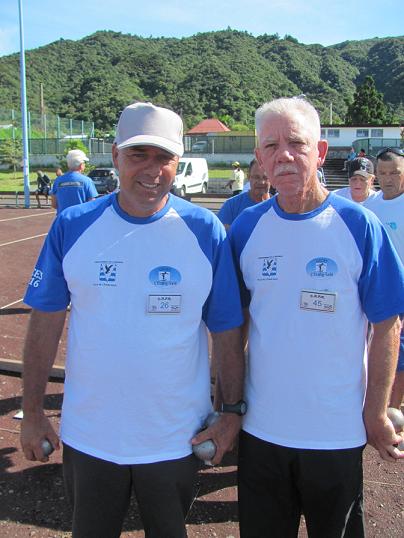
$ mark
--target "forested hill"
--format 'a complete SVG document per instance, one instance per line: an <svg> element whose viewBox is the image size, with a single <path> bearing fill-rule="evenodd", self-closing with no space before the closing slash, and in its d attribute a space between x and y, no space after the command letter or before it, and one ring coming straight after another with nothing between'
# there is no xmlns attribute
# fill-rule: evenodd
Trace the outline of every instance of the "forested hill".
<svg viewBox="0 0 404 538"><path fill-rule="evenodd" d="M121 109L133 100L150 100L156 103L169 105L182 114L188 127L205 117L218 116L226 120L252 126L255 108L272 97L306 94L321 112L323 122L328 122L330 102L333 106L334 122L343 121L346 110L346 102L352 100L356 85L367 75L373 75L378 90L383 93L385 101L399 116L404 117L404 37L350 41L327 47L317 44L303 45L291 36L265 35L254 37L247 33L228 29L224 31L202 33L186 38L144 38L108 31L100 31L79 41L61 40L26 53L27 91L28 105L31 111L39 112L39 86L43 83L46 109L50 112L79 119L93 120L99 129L108 130L114 124ZM0 58L0 108L19 108L19 54L14 54Z"/></svg>

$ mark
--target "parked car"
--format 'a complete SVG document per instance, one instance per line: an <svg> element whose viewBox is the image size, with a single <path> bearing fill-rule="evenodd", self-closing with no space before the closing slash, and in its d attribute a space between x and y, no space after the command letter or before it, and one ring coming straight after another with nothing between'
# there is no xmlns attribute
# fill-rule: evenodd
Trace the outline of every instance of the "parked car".
<svg viewBox="0 0 404 538"><path fill-rule="evenodd" d="M119 186L119 178L116 170L112 167L107 168L96 168L90 171L88 175L92 180L99 194L104 194L111 191L115 189L111 189L114 185Z"/></svg>
<svg viewBox="0 0 404 538"><path fill-rule="evenodd" d="M208 150L208 141L198 141L193 144L191 148L191 152L196 153L206 153Z"/></svg>
<svg viewBox="0 0 404 538"><path fill-rule="evenodd" d="M180 158L172 190L173 193L184 198L189 193L206 193L208 189L208 183L209 179L208 172L208 167L206 159L202 158Z"/></svg>

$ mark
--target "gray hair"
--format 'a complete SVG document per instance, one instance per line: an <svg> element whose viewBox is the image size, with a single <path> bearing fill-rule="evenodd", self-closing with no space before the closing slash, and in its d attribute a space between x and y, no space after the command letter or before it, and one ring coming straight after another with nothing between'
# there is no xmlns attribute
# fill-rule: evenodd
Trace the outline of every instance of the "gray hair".
<svg viewBox="0 0 404 538"><path fill-rule="evenodd" d="M305 98L299 97L292 97L290 98L279 98L263 104L260 108L257 109L255 116L256 129L258 137L259 138L265 120L271 115L284 115L291 116L295 113L299 113L305 116L309 123L316 142L320 140L321 134L321 128L319 115L317 111Z"/></svg>

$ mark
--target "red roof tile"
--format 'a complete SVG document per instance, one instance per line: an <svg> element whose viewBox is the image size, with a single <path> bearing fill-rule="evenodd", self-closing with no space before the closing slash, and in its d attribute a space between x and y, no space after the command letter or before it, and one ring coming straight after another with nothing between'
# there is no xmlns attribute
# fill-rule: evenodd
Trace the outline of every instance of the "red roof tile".
<svg viewBox="0 0 404 538"><path fill-rule="evenodd" d="M220 120L213 118L203 120L197 125L189 130L186 134L203 134L221 132L226 132L231 130L223 124Z"/></svg>

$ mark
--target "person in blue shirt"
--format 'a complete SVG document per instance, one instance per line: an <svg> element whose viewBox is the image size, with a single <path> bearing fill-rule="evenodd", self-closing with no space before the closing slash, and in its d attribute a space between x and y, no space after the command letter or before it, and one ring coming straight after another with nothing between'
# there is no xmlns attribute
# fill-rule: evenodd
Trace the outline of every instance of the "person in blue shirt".
<svg viewBox="0 0 404 538"><path fill-rule="evenodd" d="M56 209L59 215L65 208L92 200L98 196L95 186L91 179L83 174L86 164L89 160L82 150L76 149L68 152L66 158L67 164L69 171L63 175L59 176L54 182L51 193L51 199L52 207Z"/></svg>
<svg viewBox="0 0 404 538"><path fill-rule="evenodd" d="M270 196L269 191L271 186L269 180L260 166L256 159L253 159L249 166L249 174L250 190L237 195L226 200L218 213L218 217L224 225L227 230L239 214L246 208L268 199Z"/></svg>
<svg viewBox="0 0 404 538"><path fill-rule="evenodd" d="M347 157L345 161L344 162L344 166L342 170L343 171L347 171L347 167L349 162L355 159L357 155L353 147L351 147L350 151L347 155Z"/></svg>

